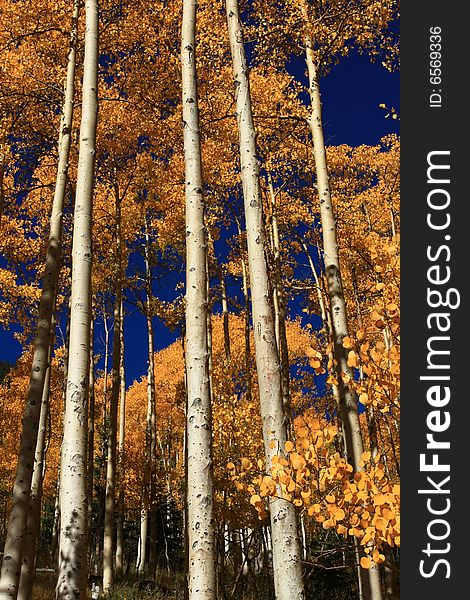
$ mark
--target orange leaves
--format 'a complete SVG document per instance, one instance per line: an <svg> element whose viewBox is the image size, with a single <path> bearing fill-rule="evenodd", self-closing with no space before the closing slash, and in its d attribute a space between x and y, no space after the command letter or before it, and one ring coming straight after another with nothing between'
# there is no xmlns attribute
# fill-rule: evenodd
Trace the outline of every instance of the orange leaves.
<svg viewBox="0 0 470 600"><path fill-rule="evenodd" d="M400 502L399 485L390 483L379 455L372 457L371 451L365 451L361 458L362 471L354 473L351 465L329 445L337 433L337 429L317 418L303 418L296 430L296 442L289 440L285 445L288 456L275 456L269 475L258 475L246 489L257 490L251 494L251 501L262 519L265 515L266 507L262 500L268 497L282 497L303 511L320 526L325 529L333 529L340 535L356 537L365 550L364 565L372 561L378 564L384 560L381 548L386 544L392 547L400 543L400 527L399 512Z"/></svg>
<svg viewBox="0 0 470 600"><path fill-rule="evenodd" d="M357 355L354 351L350 351L348 354L347 364L349 367L353 367L355 368L359 366L358 356Z"/></svg>
<svg viewBox="0 0 470 600"><path fill-rule="evenodd" d="M309 360L309 365L314 369L316 374L321 374L325 372L325 371L322 365L323 355L318 351L309 346L305 349L305 353Z"/></svg>
<svg viewBox="0 0 470 600"><path fill-rule="evenodd" d="M252 466L252 464L250 460L246 458L241 458L241 461L240 461L243 468L247 470L251 468Z"/></svg>
<svg viewBox="0 0 470 600"><path fill-rule="evenodd" d="M387 502L387 498L382 494L377 494L376 496L375 494L373 501L376 506L381 506Z"/></svg>

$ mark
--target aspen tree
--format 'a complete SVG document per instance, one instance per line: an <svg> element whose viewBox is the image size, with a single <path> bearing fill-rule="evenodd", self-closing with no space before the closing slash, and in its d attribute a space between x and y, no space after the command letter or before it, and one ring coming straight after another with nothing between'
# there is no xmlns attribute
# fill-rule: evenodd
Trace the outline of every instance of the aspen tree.
<svg viewBox="0 0 470 600"><path fill-rule="evenodd" d="M251 352L250 329L250 306L248 278L248 271L244 253L244 249L242 246L242 234L241 223L234 212L234 218L236 222L240 244L240 255L242 270L242 286L244 302L245 344L245 362L247 393L247 397L248 401L251 401L252 394L251 387Z"/></svg>
<svg viewBox="0 0 470 600"><path fill-rule="evenodd" d="M66 187L73 109L77 31L80 1L76 0L74 4L65 88L65 94L59 134L59 157L55 189L50 222L50 229L40 303L32 367L27 400L23 420L16 476L13 492L13 502L4 547L4 556L0 578L0 599L5 600L9 598L16 598L19 582L31 483L43 392L47 373L52 321L59 275L62 228L62 214Z"/></svg>
<svg viewBox="0 0 470 600"><path fill-rule="evenodd" d="M4 146L5 144L3 138L0 144L0 227L1 229L2 219L3 215L5 206L4 179L5 169L5 153Z"/></svg>
<svg viewBox="0 0 470 600"><path fill-rule="evenodd" d="M73 236L70 335L70 343L61 463L60 504L61 521L58 574L56 594L58 600L82 599L85 595L86 575L87 510L88 506L86 485L87 469L87 395L90 357L91 281L92 252L91 245L92 205L94 182L95 147L98 105L97 97L98 61L98 0L85 0L86 23L82 107L82 113Z"/></svg>
<svg viewBox="0 0 470 600"><path fill-rule="evenodd" d="M286 320L287 312L285 292L282 283L281 258L281 251L277 212L277 194L274 190L272 178L269 172L267 177L268 183L269 195L271 203L271 211L272 247L274 263L273 276L273 295L275 314L275 324L276 340L281 363L281 385L286 416L290 419L290 411L289 358L286 334Z"/></svg>
<svg viewBox="0 0 470 600"><path fill-rule="evenodd" d="M220 278L221 294L222 313L223 317L224 337L224 344L226 363L229 366L231 358L230 341L229 319L229 315L227 293L225 275L221 266L219 273Z"/></svg>
<svg viewBox="0 0 470 600"><path fill-rule="evenodd" d="M51 370L51 363L54 340L55 319L53 317L51 327L52 328L48 357L48 367L44 384L35 454L33 475L31 484L30 503L27 519L27 525L25 535L25 543L17 599L22 600L30 600L34 581L37 545L40 529L42 493L47 446L47 423L49 412L49 405Z"/></svg>
<svg viewBox="0 0 470 600"><path fill-rule="evenodd" d="M353 377L352 369L347 364L347 352L343 345L343 338L348 335L347 314L341 277L335 221L331 196L324 138L318 69L314 60L311 38L306 36L306 60L307 64L311 113L308 121L312 137L323 237L324 259L331 315L334 356L340 372L352 381ZM344 429L347 456L356 471L362 470L359 464L364 450L359 419L357 396L353 388L346 381L342 375L338 380L338 392L341 416ZM374 562L369 570L370 595L372 600L382 599L379 567Z"/></svg>
<svg viewBox="0 0 470 600"><path fill-rule="evenodd" d="M95 376L94 369L95 365L94 342L94 316L92 315L90 326L90 354L89 377L88 404L87 460L87 487L88 509L88 560L91 561L92 551L92 545L93 533L91 523L94 483L94 459L95 423Z"/></svg>
<svg viewBox="0 0 470 600"><path fill-rule="evenodd" d="M119 418L118 464L119 485L118 502L118 513L116 543L116 577L122 577L123 571L124 543L124 497L123 466L125 447L125 441L126 387L125 371L124 350L124 310L122 297L121 296L120 318L121 328L120 326L121 346L120 369L120 395Z"/></svg>
<svg viewBox="0 0 470 600"><path fill-rule="evenodd" d="M115 284L114 327L113 338L113 360L112 383L109 416L108 450L106 476L105 509L103 548L103 592L108 593L114 585L114 570L115 538L114 534L116 473L117 463L117 448L118 410L120 386L121 350L121 315L122 293L122 243L121 220L121 199L118 185L116 181L114 187L116 218L116 251Z"/></svg>
<svg viewBox="0 0 470 600"><path fill-rule="evenodd" d="M256 154L256 134L253 120L248 73L243 38L243 33L239 15L237 0L227 0L226 7L230 44L232 56L240 150L241 175L244 196L252 306L254 338L267 469L272 468L274 456L284 452L284 447L287 440L287 419L284 411L281 384L280 365L276 342L273 312L269 299L269 283L264 247L265 235L263 225L258 161ZM275 591L277 600L298 600L304 598L301 561L301 550L295 509L292 504L280 498L270 500L270 513L273 548L273 567L275 575Z"/></svg>
<svg viewBox="0 0 470 600"><path fill-rule="evenodd" d="M144 480L142 496L139 550L139 563L138 570L141 575L146 571L147 567L151 567L151 560L155 560L156 547L155 530L150 522L150 552L147 558L147 539L149 528L149 515L151 507L154 503L155 483L156 430L156 407L154 353L154 335L153 331L151 299L152 294L151 251L148 215L145 215L145 245L144 250L145 272L145 301L144 312L146 317L148 350L147 383L147 407L145 443L145 459Z"/></svg>
<svg viewBox="0 0 470 600"><path fill-rule="evenodd" d="M209 376L209 356L207 330L207 246L204 219L204 201L200 141L196 62L196 0L183 0L183 14L181 47L183 124L185 171L186 219L186 327L187 429L187 504L188 582L189 600L214 600L216 596L216 554L213 507L212 455L211 448L212 438L211 394Z"/></svg>

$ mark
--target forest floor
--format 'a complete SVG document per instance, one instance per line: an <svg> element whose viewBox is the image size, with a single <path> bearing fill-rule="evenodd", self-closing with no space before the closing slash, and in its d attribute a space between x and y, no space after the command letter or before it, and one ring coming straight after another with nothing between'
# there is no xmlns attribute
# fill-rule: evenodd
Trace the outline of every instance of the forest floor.
<svg viewBox="0 0 470 600"><path fill-rule="evenodd" d="M140 585L138 581L125 581L117 583L112 593L108 596L109 600L184 600L184 583L182 574L172 574L170 575L166 572L160 572L158 579L154 586L145 586L145 583ZM45 572L39 571L36 575L36 579L31 600L55 600L56 573L52 572ZM87 598L91 598L90 588L87 592Z"/></svg>
<svg viewBox="0 0 470 600"><path fill-rule="evenodd" d="M131 576L130 580L117 583L112 593L108 596L106 600L184 600L184 590L185 586L183 573L177 572L168 573L166 569L158 570L156 582L150 586L148 582L139 582L137 575ZM32 595L32 600L55 600L56 574L52 571L46 571L39 570L36 574L35 584ZM235 595L231 585L224 594L220 589L220 597L237 600L270 600L273 596L265 587L264 582L258 581L258 590L248 589L244 586L239 586ZM87 591L87 599L91 599L90 585Z"/></svg>

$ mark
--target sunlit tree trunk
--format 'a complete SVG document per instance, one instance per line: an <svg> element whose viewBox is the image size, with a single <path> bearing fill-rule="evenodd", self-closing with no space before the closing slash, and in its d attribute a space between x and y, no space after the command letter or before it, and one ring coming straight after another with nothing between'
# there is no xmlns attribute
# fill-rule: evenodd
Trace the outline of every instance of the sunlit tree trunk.
<svg viewBox="0 0 470 600"><path fill-rule="evenodd" d="M290 423L290 384L289 361L286 327L287 310L285 293L282 282L281 257L281 249L279 232L277 214L277 196L274 190L272 179L270 174L268 174L268 186L271 203L272 217L271 221L273 245L274 269L273 268L274 290L274 294L276 298L275 323L276 336L280 360L281 360L281 386L283 397L284 409Z"/></svg>
<svg viewBox="0 0 470 600"><path fill-rule="evenodd" d="M267 469L272 468L274 455L283 454L287 435L287 420L284 410L281 386L279 357L276 346L273 312L269 299L269 283L264 248L264 236L258 163L256 152L256 135L253 121L249 83L242 29L236 0L227 0L226 5L229 35L232 57L240 148L241 175L244 195L252 305L254 338ZM281 600L304 599L301 559L301 551L295 506L280 498L270 500L270 512L273 547L273 571L279 575L275 577L276 599Z"/></svg>
<svg viewBox="0 0 470 600"><path fill-rule="evenodd" d="M47 447L47 424L49 412L49 405L51 370L51 363L54 340L55 319L53 317L51 326L52 330L48 358L49 365L46 374L44 385L34 463L34 467L31 487L29 511L28 511L23 558L21 568L19 587L17 596L18 600L30 600L34 583L37 544L40 531L41 507L43 480Z"/></svg>
<svg viewBox="0 0 470 600"><path fill-rule="evenodd" d="M231 361L230 335L229 324L229 315L227 294L225 277L221 267L220 272L221 299L223 322L224 338L224 342L225 360L227 365L229 365Z"/></svg>
<svg viewBox="0 0 470 600"><path fill-rule="evenodd" d="M186 349L187 405L187 490L188 584L190 600L214 600L216 596L216 556L213 505L212 452L212 422L210 396L208 339L207 334L207 301L206 237L204 221L204 204L199 122L195 50L196 10L196 0L183 0L182 40L181 45L183 124L185 169L186 217Z"/></svg>
<svg viewBox="0 0 470 600"><path fill-rule="evenodd" d="M13 490L12 507L5 540L3 561L0 579L0 596L2 600L16 598L19 582L27 516L41 403L48 364L48 356L51 332L51 325L59 274L62 230L62 215L66 186L71 133L74 91L75 61L79 4L78 0L74 6L72 21L70 50L68 60L64 102L59 135L59 158L54 197L50 221L50 229L40 303L33 359L27 400L23 420L15 482Z"/></svg>
<svg viewBox="0 0 470 600"><path fill-rule="evenodd" d="M306 58L308 73L311 114L309 120L310 131L312 136L317 184L320 206L320 214L322 226L325 269L327 279L333 330L334 354L340 372L353 381L353 371L347 364L347 352L341 343L348 334L346 307L341 278L335 220L331 197L324 139L318 69L315 63L311 40L307 36L306 43ZM341 375L338 379L340 407L346 437L345 442L348 459L356 471L362 470L359 465L363 451L363 444L360 427L357 397L353 388L351 388ZM380 572L378 565L373 564L369 571L370 594L372 600L381 600Z"/></svg>
<svg viewBox="0 0 470 600"><path fill-rule="evenodd" d="M250 328L250 304L248 288L248 272L242 244L242 234L241 225L237 217L236 220L237 227L240 243L240 255L242 270L242 285L244 301L244 322L245 344L245 369L246 371L247 401L250 402L252 397L251 386L251 351Z"/></svg>
<svg viewBox="0 0 470 600"><path fill-rule="evenodd" d="M138 573L142 576L145 572L147 561L147 552L146 552L148 528L148 500L145 496L148 494L147 490L143 490L143 494L141 506L140 525L139 541L138 562L137 567Z"/></svg>
<svg viewBox="0 0 470 600"><path fill-rule="evenodd" d="M52 530L50 550L50 558L51 564L56 561L57 556L56 555L58 547L58 543L60 524L60 511L59 507L60 501L60 472L59 470L55 496L54 503L54 510Z"/></svg>
<svg viewBox="0 0 470 600"><path fill-rule="evenodd" d="M91 560L93 532L91 525L94 482L94 440L95 426L94 422L95 418L95 383L94 368L95 364L94 349L94 320L92 315L90 326L90 354L89 377L88 412L87 458L88 465L87 470L87 488L88 510L88 561Z"/></svg>
<svg viewBox="0 0 470 600"><path fill-rule="evenodd" d="M0 227L1 229L2 220L4 212L5 206L4 182L5 164L5 159L4 140L0 144Z"/></svg>
<svg viewBox="0 0 470 600"><path fill-rule="evenodd" d="M110 345L110 327L108 323L108 311L104 295L102 301L102 312L103 326L105 334L104 339L104 356L103 379L102 404L102 424L100 438L100 445L101 459L98 464L99 472L97 476L98 487L97 488L97 520L95 530L95 557L100 557L104 539L103 532L105 505L105 488L101 482L106 479L106 459L108 451L109 421L108 400L109 347Z"/></svg>
<svg viewBox="0 0 470 600"><path fill-rule="evenodd" d="M142 549L145 560L142 565L142 574L147 568L151 578L155 578L157 541L156 504L156 483L155 479L156 457L156 399L154 353L154 336L152 320L152 307L151 303L152 295L151 248L149 230L149 224L146 216L145 229L145 258L146 280L146 291L145 310L147 325L148 354L147 389L146 452L146 471L145 516L142 523L145 529L145 535L142 539ZM149 551L147 555L143 546L146 545L147 533L149 534Z"/></svg>
<svg viewBox="0 0 470 600"><path fill-rule="evenodd" d="M107 420L108 416L107 411L107 402L108 380L109 351L109 331L107 310L105 301L103 297L103 324L105 332L104 364L103 381L103 405L102 409L103 421L103 451L106 447L106 443L105 440L107 436L106 430L107 428Z"/></svg>
<svg viewBox="0 0 470 600"><path fill-rule="evenodd" d="M124 358L124 311L122 299L121 300L120 318L121 326L120 332L121 336L121 352L120 375L120 401L119 424L118 461L119 489L118 500L117 537L116 544L116 577L122 577L123 571L124 543L124 487L123 483L124 469L123 460L124 462L125 426L126 394L125 365Z"/></svg>
<svg viewBox="0 0 470 600"><path fill-rule="evenodd" d="M86 484L87 472L87 398L90 354L91 284L92 249L91 238L93 188L94 184L95 148L98 105L97 97L98 53L98 0L86 0L86 21L82 108L73 237L70 342L68 373L61 464L61 491L60 498L61 526L57 591L57 600L74 600L85 597L86 573L87 513L88 505Z"/></svg>
<svg viewBox="0 0 470 600"><path fill-rule="evenodd" d="M213 403L213 367L212 344L212 306L210 284L209 255L210 252L206 251L206 286L207 308L206 312L207 328L207 338L208 360L209 375L210 395L211 407ZM213 252L213 243L208 234L210 245Z"/></svg>
<svg viewBox="0 0 470 600"><path fill-rule="evenodd" d="M316 267L305 243L301 241L302 247L307 257L312 274L314 278L317 297L318 298L323 329L325 330L327 342L333 347L333 344L331 312L328 305L328 300L321 284ZM337 419L340 425L342 434L340 440L341 451L344 451L344 445L346 437L343 421L340 414L340 400L339 389L337 385L333 383L332 390L334 405L331 409L331 415L336 409ZM333 358L334 360L333 351L328 351L328 358L332 365L334 365Z"/></svg>
<svg viewBox="0 0 470 600"><path fill-rule="evenodd" d="M121 199L116 181L114 188L116 209L116 237L115 296L114 319L112 387L110 400L109 421L108 449L106 479L105 508L103 551L103 592L108 594L114 584L114 566L115 544L114 528L115 522L115 490L116 486L118 410L120 386L121 350L121 315L122 293L122 255L121 222Z"/></svg>

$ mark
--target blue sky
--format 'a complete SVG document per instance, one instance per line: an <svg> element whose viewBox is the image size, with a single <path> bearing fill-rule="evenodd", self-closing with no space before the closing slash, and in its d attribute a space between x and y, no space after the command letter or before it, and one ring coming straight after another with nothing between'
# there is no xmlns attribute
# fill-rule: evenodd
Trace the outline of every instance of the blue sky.
<svg viewBox="0 0 470 600"><path fill-rule="evenodd" d="M345 143L354 146L365 144L376 144L384 134L399 132L399 121L385 118L386 112L379 107L380 102L399 110L399 73L388 73L380 64L371 63L367 56L354 53L334 67L328 75L321 81L323 112L325 127L325 139L328 144L336 145ZM126 348L125 352L126 372L128 384L142 376L146 371L146 353L147 347L145 318L129 305L125 325ZM14 363L20 355L21 349L20 345L13 337L13 330L5 331L0 328L0 360ZM163 348L176 339L177 334L170 331L155 318L155 350ZM174 295L174 286L181 276L178 272L162 279L155 287L155 291L160 298L168 298ZM289 71L299 78L304 78L304 63L299 59L290 64ZM101 336L98 332L96 341L99 346ZM102 363L98 363L98 368L102 368Z"/></svg>

